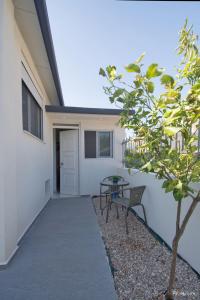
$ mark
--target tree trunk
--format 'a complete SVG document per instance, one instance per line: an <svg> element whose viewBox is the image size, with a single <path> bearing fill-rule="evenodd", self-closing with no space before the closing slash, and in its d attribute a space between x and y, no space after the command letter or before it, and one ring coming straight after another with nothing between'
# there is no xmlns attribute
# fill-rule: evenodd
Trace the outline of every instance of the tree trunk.
<svg viewBox="0 0 200 300"><path fill-rule="evenodd" d="M172 254L172 258L170 274L169 284L167 292L166 297L167 300L173 300L174 298L173 293L173 289L175 280L176 268L176 261L177 257L178 243L179 242L178 237L175 237L174 241L173 242Z"/></svg>
<svg viewBox="0 0 200 300"><path fill-rule="evenodd" d="M177 252L178 248L178 244L180 237L179 238L180 224L181 210L181 206L182 202L180 201L179 200L177 207L176 226L176 233L173 241L172 248L172 258L170 274L169 280L169 284L167 292L166 297L167 300L172 300L174 299L173 294L173 289L175 280L176 268Z"/></svg>
<svg viewBox="0 0 200 300"><path fill-rule="evenodd" d="M181 200L178 204L177 209L176 228L176 233L173 241L172 250L172 259L170 273L169 283L166 295L166 300L174 300L173 291L175 279L176 269L176 265L177 253L179 241L183 234L190 218L199 201L199 198L197 197L195 198L194 198L185 216L181 225L180 227L181 204Z"/></svg>

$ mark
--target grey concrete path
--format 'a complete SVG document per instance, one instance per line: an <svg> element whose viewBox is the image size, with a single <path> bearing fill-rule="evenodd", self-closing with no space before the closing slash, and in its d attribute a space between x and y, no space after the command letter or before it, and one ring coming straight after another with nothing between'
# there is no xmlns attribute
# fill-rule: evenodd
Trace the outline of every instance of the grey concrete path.
<svg viewBox="0 0 200 300"><path fill-rule="evenodd" d="M100 234L95 214L89 197L79 197L54 200L50 200L46 207L42 212L23 239L20 244L20 247L16 255L6 269L0 271L0 300L115 300L117 299L111 274L102 240Z"/></svg>

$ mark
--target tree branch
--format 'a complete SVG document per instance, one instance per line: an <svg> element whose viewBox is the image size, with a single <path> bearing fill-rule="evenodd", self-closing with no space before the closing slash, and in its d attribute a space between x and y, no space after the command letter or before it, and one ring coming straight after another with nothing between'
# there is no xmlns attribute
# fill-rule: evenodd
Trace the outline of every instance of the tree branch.
<svg viewBox="0 0 200 300"><path fill-rule="evenodd" d="M183 233L190 218L199 201L199 192L197 196L195 199L194 198L185 216L178 232L177 235L178 240L180 240L181 237Z"/></svg>
<svg viewBox="0 0 200 300"><path fill-rule="evenodd" d="M178 201L177 211L176 226L176 232L177 234L180 228L180 223L181 209L182 200L180 201Z"/></svg>

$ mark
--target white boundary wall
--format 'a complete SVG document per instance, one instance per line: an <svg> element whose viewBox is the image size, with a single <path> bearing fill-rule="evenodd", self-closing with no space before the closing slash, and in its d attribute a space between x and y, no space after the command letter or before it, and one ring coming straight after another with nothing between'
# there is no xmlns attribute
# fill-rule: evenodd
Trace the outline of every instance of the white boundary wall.
<svg viewBox="0 0 200 300"><path fill-rule="evenodd" d="M161 186L164 181L156 179L155 174L147 174L139 172L135 170L131 170L131 174L128 173L128 169L120 168L118 170L118 174L126 178L130 182L130 186L146 185L146 189L144 193L143 199L143 203L146 211L148 224L150 228L154 230L157 234L161 236L166 243L171 246L175 230L176 208L176 203L171 193L165 193ZM200 274L200 233L199 235L200 227L200 203L194 212L194 213L188 224L185 232L180 242L178 251L181 256ZM190 205L190 201L184 200L182 208L182 219L185 214L189 205ZM142 211L140 208L136 208L139 215L143 218Z"/></svg>

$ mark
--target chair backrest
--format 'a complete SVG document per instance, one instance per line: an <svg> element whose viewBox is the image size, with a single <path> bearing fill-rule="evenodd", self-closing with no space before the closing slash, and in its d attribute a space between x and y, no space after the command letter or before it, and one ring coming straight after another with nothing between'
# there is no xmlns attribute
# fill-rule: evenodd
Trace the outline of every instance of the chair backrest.
<svg viewBox="0 0 200 300"><path fill-rule="evenodd" d="M142 200L143 193L146 187L144 186L139 186L131 188L130 189L130 194L129 205L130 207L138 204L141 204L141 200Z"/></svg>

